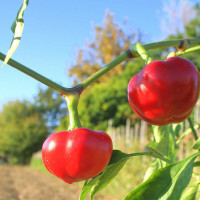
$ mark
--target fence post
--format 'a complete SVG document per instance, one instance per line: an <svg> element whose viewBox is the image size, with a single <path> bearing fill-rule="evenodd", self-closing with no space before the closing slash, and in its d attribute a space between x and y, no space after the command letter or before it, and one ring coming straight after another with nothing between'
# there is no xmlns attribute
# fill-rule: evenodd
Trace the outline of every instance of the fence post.
<svg viewBox="0 0 200 200"><path fill-rule="evenodd" d="M194 122L199 122L199 114L200 104L200 100L198 100L194 109Z"/></svg>
<svg viewBox="0 0 200 200"><path fill-rule="evenodd" d="M140 126L138 122L136 124L135 122L134 131L135 139L138 140L139 140L139 132Z"/></svg>
<svg viewBox="0 0 200 200"><path fill-rule="evenodd" d="M126 142L125 143L127 147L131 146L131 142L130 131L130 119L127 119L126 122L126 131L125 132L126 136L125 140Z"/></svg>
<svg viewBox="0 0 200 200"><path fill-rule="evenodd" d="M140 135L140 149L144 147L145 140L147 127L146 128L147 125L145 121L141 120Z"/></svg>

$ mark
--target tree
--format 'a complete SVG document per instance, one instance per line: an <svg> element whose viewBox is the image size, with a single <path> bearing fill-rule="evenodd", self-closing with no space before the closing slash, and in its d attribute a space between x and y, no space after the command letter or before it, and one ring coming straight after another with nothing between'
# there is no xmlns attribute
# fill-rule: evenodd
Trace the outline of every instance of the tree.
<svg viewBox="0 0 200 200"><path fill-rule="evenodd" d="M46 124L50 129L50 131L53 131L54 128L59 125L59 121L64 117L67 115L67 105L64 98L61 96L54 90L48 87L49 88L41 88L40 86L38 93L34 98L34 102L36 109L37 107L38 112L42 117Z"/></svg>
<svg viewBox="0 0 200 200"><path fill-rule="evenodd" d="M3 155L9 158L9 162L14 163L20 163L25 164L29 162L31 157L33 153L41 149L43 143L46 138L54 129L58 125L60 120L67 115L67 107L64 98L60 96L57 92L50 88L39 88L38 93L34 98L34 102L32 103L26 100L22 101L9 102L5 105L0 113L0 155Z"/></svg>
<svg viewBox="0 0 200 200"><path fill-rule="evenodd" d="M138 64L135 65L131 62L124 62L96 81L100 84L94 86L90 91L90 89L83 93L82 96L79 107L79 112L82 123L85 127L105 130L107 126L107 120L115 117L114 121L114 125L119 125L124 124L131 111L127 101L127 95L126 88L131 74L138 72ZM82 81L113 60L129 48L130 45L136 40L141 43L141 33L136 39L136 34L132 32L133 33L128 34L125 27L114 21L114 15L107 11L102 25L98 25L94 27L94 40L85 46L85 48L80 48L77 56L75 59L75 64L69 68L69 75L73 77L75 83ZM69 119L66 118L62 120L60 125L56 129L57 132L65 127ZM135 69L131 71L129 66L127 70L125 69L127 64ZM112 100L114 96L116 100Z"/></svg>
<svg viewBox="0 0 200 200"><path fill-rule="evenodd" d="M187 36L194 38L199 38L200 36L200 4L196 4L196 6L194 8L196 12L196 17L189 22L185 27L185 31Z"/></svg>
<svg viewBox="0 0 200 200"><path fill-rule="evenodd" d="M99 130L97 129L103 130L107 130L108 120L113 118L113 125L116 126L124 125L126 122L126 118L131 118L133 124L138 118L133 112L128 102L127 97L127 86L130 79L134 75L143 68L144 64L139 58L135 63L131 61L127 64L125 69L121 75L112 78L109 82L105 83L98 84L93 86L80 100L79 108L78 108L81 121L84 126L89 128Z"/></svg>
<svg viewBox="0 0 200 200"><path fill-rule="evenodd" d="M18 101L9 102L5 105L0 113L0 155L6 156L10 163L17 164L25 164L29 163L33 153L41 149L42 144L49 133L45 122L42 117L38 112L36 107L30 102L25 100L24 101L20 101L16 100Z"/></svg>
<svg viewBox="0 0 200 200"><path fill-rule="evenodd" d="M103 66L109 63L125 51L126 51L135 38L136 37L135 33L126 34L124 28L114 21L114 15L107 11L103 23L103 25L99 25L94 27L94 41L89 43L85 45L85 48L81 48L78 50L78 54L75 60L75 64L69 68L69 76L73 76L75 83L79 82L83 80L98 70ZM126 64L127 63L121 64L110 72L105 74L102 78L97 81L99 82L107 82L111 76L115 76L121 74Z"/></svg>
<svg viewBox="0 0 200 200"><path fill-rule="evenodd" d="M123 72L119 75L110 79L108 82L96 84L89 90L83 93L79 103L78 110L82 126L95 130L102 130L106 131L108 124L108 120L111 119L113 120L113 126L117 127L125 124L127 118L131 119L132 124L134 124L136 120L140 120L136 114L132 110L129 104L127 97L127 87L129 80L145 66L145 63L141 59L137 59L134 61L129 61L126 66ZM54 129L58 131L66 130L69 124L69 120L67 116L60 121L60 125Z"/></svg>

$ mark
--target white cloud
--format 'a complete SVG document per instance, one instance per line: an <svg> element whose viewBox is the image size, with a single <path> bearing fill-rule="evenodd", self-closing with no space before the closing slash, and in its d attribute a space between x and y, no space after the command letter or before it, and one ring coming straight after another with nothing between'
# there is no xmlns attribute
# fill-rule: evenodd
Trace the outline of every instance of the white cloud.
<svg viewBox="0 0 200 200"><path fill-rule="evenodd" d="M184 28L187 23L188 25L188 22L196 17L197 13L193 6L194 6L191 2L190 0L163 0L163 7L162 12L159 13L160 20L162 33L163 33L163 37L167 38L166 37L171 34L177 34L178 32L183 33L184 33Z"/></svg>

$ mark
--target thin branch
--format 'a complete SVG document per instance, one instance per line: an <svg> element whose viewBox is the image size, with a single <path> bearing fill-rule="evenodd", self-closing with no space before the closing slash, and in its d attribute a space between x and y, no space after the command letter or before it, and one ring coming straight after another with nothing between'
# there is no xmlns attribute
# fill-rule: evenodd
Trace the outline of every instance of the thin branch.
<svg viewBox="0 0 200 200"><path fill-rule="evenodd" d="M33 78L46 85L50 87L58 92L62 95L66 95L70 93L77 93L78 91L79 95L85 88L103 75L110 70L122 62L128 59L129 58L134 58L139 57L138 53L137 52L134 47L135 47L135 44L132 44L129 49L103 68L98 71L89 77L80 84L75 86L76 87L68 88L64 87L56 83L36 72L32 70L18 62L12 59L11 58L8 62L8 66L9 65L28 75ZM162 48L174 46L177 47L180 45L183 40L171 40L169 41L163 41L144 44L143 47L148 50L151 49ZM193 45L196 44L200 44L200 39L187 39L188 43ZM6 56L2 53L0 51L0 60L4 61ZM190 52L198 49L194 48L187 51L188 50L184 51L187 53L188 51Z"/></svg>
<svg viewBox="0 0 200 200"><path fill-rule="evenodd" d="M189 125L192 131L193 135L196 141L198 138L198 136L193 124L193 123L190 117L187 118L187 119L189 123Z"/></svg>

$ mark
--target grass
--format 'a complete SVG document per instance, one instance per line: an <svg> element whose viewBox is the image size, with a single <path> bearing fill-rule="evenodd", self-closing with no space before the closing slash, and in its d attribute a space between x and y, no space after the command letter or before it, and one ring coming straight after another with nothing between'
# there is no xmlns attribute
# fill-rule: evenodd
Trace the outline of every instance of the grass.
<svg viewBox="0 0 200 200"><path fill-rule="evenodd" d="M103 196L103 194L118 200L124 199L126 195L143 182L144 175L148 167L149 159L144 159L138 157L136 158L132 158L128 161L124 167L119 173L113 181L104 189L100 192Z"/></svg>
<svg viewBox="0 0 200 200"><path fill-rule="evenodd" d="M146 171L152 161L150 157L146 156L138 156L134 157L131 157L127 162L123 168L119 173L107 187L103 189L100 193L102 196L106 196L116 200L120 200L124 199L126 195L143 182L143 179ZM139 146L137 141L134 141L132 147L128 148L121 142L120 144L115 144L115 148L127 153L140 152L145 150L140 150Z"/></svg>
<svg viewBox="0 0 200 200"><path fill-rule="evenodd" d="M44 173L47 173L48 172L46 168L45 168L43 163L42 158L37 158L33 157L31 160L30 166Z"/></svg>

